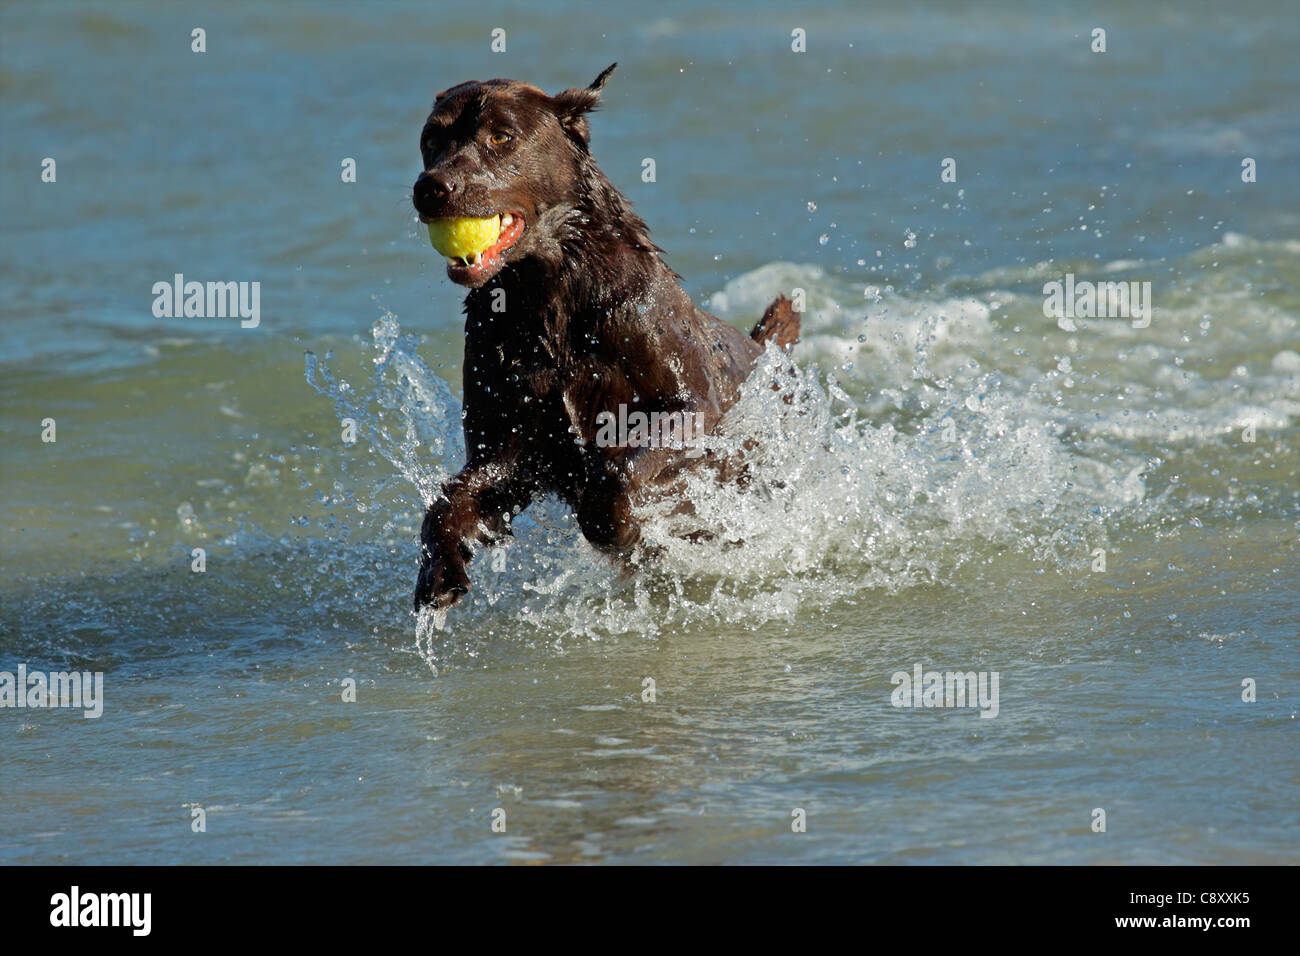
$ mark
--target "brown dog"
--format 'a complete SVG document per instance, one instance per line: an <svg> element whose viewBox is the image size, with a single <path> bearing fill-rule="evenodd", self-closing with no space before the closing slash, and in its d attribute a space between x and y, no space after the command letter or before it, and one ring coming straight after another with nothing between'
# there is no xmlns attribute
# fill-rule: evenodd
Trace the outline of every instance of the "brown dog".
<svg viewBox="0 0 1300 956"><path fill-rule="evenodd" d="M538 497L554 493L573 508L585 538L607 552L627 556L640 539L633 503L672 492L672 477L706 459L691 438L714 433L769 338L787 349L798 336L799 318L784 297L773 303L749 337L694 305L629 203L598 169L590 153L587 117L616 64L603 71L589 87L548 95L533 85L504 79L465 83L438 94L420 141L424 170L415 183L413 201L421 220L500 217L501 233L494 245L477 255L447 261L448 278L470 288L465 301L464 428L469 462L445 487L425 515L415 606L450 607L469 589L470 541L488 542L509 533L510 518Z"/></svg>

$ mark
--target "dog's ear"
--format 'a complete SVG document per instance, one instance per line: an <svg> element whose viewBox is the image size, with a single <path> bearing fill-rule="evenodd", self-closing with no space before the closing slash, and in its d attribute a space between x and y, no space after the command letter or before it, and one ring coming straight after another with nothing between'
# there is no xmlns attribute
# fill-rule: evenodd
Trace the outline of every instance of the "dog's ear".
<svg viewBox="0 0 1300 956"><path fill-rule="evenodd" d="M436 108L439 102L448 97L468 87L481 85L475 81L466 81L436 93L433 106Z"/></svg>
<svg viewBox="0 0 1300 956"><path fill-rule="evenodd" d="M597 108L600 98L600 94L607 80L618 64L613 63L599 74L587 88L569 88L552 97L556 114L567 133L584 147L589 146L590 136L589 128L585 114Z"/></svg>

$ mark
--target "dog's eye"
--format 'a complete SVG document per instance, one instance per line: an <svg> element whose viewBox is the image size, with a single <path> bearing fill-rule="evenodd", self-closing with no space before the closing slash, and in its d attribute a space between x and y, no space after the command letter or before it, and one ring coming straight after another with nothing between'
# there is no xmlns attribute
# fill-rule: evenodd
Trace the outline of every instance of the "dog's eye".
<svg viewBox="0 0 1300 956"><path fill-rule="evenodd" d="M490 145L498 146L510 141L513 137L509 134L504 132L495 132L489 138Z"/></svg>

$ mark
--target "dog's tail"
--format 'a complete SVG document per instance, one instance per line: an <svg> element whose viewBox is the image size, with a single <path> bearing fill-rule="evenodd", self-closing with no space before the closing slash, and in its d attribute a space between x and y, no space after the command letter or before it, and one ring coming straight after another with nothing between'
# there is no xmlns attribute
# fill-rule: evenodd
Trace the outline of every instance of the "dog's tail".
<svg viewBox="0 0 1300 956"><path fill-rule="evenodd" d="M800 314L794 310L792 301L783 295L777 298L767 309L763 316L750 333L752 339L762 346L772 338L781 349L788 350L798 341L800 326Z"/></svg>

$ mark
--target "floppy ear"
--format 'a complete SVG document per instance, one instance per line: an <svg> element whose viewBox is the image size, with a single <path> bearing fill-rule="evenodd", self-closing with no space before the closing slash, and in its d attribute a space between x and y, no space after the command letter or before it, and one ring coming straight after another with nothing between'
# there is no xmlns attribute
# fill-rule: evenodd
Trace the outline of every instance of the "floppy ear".
<svg viewBox="0 0 1300 956"><path fill-rule="evenodd" d="M553 97L553 103L557 116L567 133L584 147L589 145L590 137L589 128L585 114L597 108L602 90L607 80L618 64L613 63L599 74L595 80L586 88L572 88L564 90Z"/></svg>
<svg viewBox="0 0 1300 956"><path fill-rule="evenodd" d="M435 99L434 104L436 107L437 102L454 93L466 87L478 85L476 81L466 81L444 90L440 91L435 94Z"/></svg>

